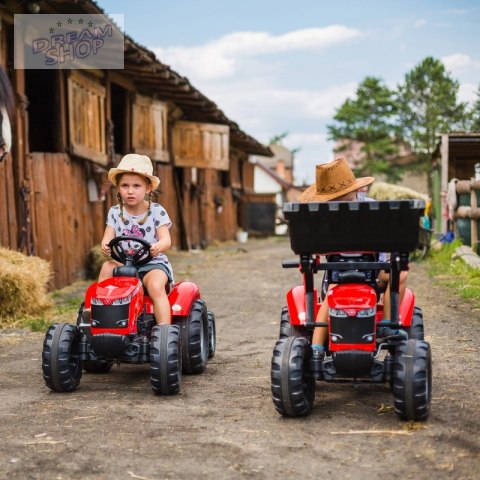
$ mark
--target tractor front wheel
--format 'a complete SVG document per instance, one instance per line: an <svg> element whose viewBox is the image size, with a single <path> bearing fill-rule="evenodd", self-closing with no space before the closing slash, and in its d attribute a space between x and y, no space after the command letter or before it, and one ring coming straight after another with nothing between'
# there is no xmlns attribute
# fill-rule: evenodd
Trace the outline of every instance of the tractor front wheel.
<svg viewBox="0 0 480 480"><path fill-rule="evenodd" d="M179 327L175 325L162 324L154 326L151 332L150 347L150 378L152 390L157 394L168 395L174 394L179 392L181 384L182 358L180 344L180 334Z"/></svg>
<svg viewBox="0 0 480 480"><path fill-rule="evenodd" d="M430 410L432 382L431 367L431 355L429 343L423 340L409 339L410 340L400 342L395 349L395 353L393 371L393 391L395 411L398 416L403 420L412 421L422 421L428 418Z"/></svg>
<svg viewBox="0 0 480 480"><path fill-rule="evenodd" d="M76 325L68 324L56 323L49 328L44 339L42 355L42 363L43 377L46 384L51 390L59 392L71 392L75 390L79 384L82 373L82 363L79 358L78 346L79 348L80 333Z"/></svg>
<svg viewBox="0 0 480 480"><path fill-rule="evenodd" d="M310 345L306 338L302 337L295 337L291 336L277 341L273 353L271 365L271 384L272 398L276 409L280 414L292 417L305 416L311 413L313 406L315 395L315 378L310 368L311 350Z"/></svg>

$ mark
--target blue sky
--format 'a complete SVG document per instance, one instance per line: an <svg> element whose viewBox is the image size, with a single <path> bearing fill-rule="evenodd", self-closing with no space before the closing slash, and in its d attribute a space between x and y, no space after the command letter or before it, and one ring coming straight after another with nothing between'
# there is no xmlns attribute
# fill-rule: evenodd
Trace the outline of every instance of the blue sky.
<svg viewBox="0 0 480 480"><path fill-rule="evenodd" d="M98 4L108 13L124 14L125 32L137 42L154 51L160 61L169 65L209 98L247 133L266 144L275 135L288 131L284 144L290 148L301 148L295 158L295 174L297 182L312 183L316 164L333 159L332 143L328 141L326 125L331 123L336 109L349 97L353 96L358 85L366 76L381 77L392 89L402 82L406 73L427 56L433 56L442 60L452 76L461 82L459 98L463 101L475 101L475 93L480 85L480 1L476 0L336 0L194 0L144 1L98 0Z"/></svg>

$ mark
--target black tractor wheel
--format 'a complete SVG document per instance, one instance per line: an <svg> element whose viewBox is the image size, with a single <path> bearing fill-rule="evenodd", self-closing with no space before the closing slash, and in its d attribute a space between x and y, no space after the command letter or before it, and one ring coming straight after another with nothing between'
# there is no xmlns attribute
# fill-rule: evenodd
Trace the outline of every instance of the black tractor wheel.
<svg viewBox="0 0 480 480"><path fill-rule="evenodd" d="M308 337L308 332L306 328L301 326L295 325L290 324L290 315L288 310L288 306L282 307L280 318L280 328L279 339L286 338L291 336L298 337Z"/></svg>
<svg viewBox="0 0 480 480"><path fill-rule="evenodd" d="M209 352L208 316L206 306L203 300L196 300L193 304L191 309L189 315L181 320L181 334L182 350L183 372L187 374L198 374L203 372L206 368Z"/></svg>
<svg viewBox="0 0 480 480"><path fill-rule="evenodd" d="M42 358L42 363L43 377L46 384L51 390L59 392L71 392L76 389L80 381L82 374L82 363L79 358L79 353L78 349L80 337L80 333L76 325L68 324L58 323L51 326L46 333L43 345Z"/></svg>
<svg viewBox="0 0 480 480"><path fill-rule="evenodd" d="M420 340L424 340L424 332L423 313L421 308L415 305L412 317L412 322L410 327L406 328L407 333L409 338Z"/></svg>
<svg viewBox="0 0 480 480"><path fill-rule="evenodd" d="M431 399L432 380L431 373L431 358L430 345L425 341L413 339L409 339L398 344L395 351L393 370L393 391L395 411L398 416L403 420L412 421L419 421L426 420L429 415Z"/></svg>
<svg viewBox="0 0 480 480"><path fill-rule="evenodd" d="M208 357L209 359L214 357L216 350L216 330L215 317L212 311L207 311L208 321Z"/></svg>
<svg viewBox="0 0 480 480"><path fill-rule="evenodd" d="M305 416L311 413L313 406L315 395L315 379L310 369L311 350L310 345L306 338L300 337L289 337L278 340L274 348L271 365L271 389L273 402L277 411L283 415L292 417Z"/></svg>
<svg viewBox="0 0 480 480"><path fill-rule="evenodd" d="M176 325L169 325L163 324L154 326L151 332L150 345L150 378L152 390L157 394L168 395L174 394L179 392L181 384L182 358L180 344L180 328Z"/></svg>
<svg viewBox="0 0 480 480"><path fill-rule="evenodd" d="M108 373L111 369L114 363L109 361L103 360L89 360L83 362L83 368L86 372L99 374Z"/></svg>

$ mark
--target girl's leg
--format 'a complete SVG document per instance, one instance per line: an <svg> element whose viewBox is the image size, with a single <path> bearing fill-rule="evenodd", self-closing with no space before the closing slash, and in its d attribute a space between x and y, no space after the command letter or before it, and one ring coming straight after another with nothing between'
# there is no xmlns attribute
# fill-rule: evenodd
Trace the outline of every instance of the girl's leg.
<svg viewBox="0 0 480 480"><path fill-rule="evenodd" d="M168 281L168 276L163 270L155 269L146 273L143 278L143 282L148 291L149 295L152 299L154 307L154 314L157 324L171 324L171 311L167 293L165 288Z"/></svg>
<svg viewBox="0 0 480 480"><path fill-rule="evenodd" d="M105 261L102 266L100 271L98 281L100 282L104 280L113 276L113 272L114 268L115 268L122 265L122 264L118 262L113 260L108 260L110 261Z"/></svg>

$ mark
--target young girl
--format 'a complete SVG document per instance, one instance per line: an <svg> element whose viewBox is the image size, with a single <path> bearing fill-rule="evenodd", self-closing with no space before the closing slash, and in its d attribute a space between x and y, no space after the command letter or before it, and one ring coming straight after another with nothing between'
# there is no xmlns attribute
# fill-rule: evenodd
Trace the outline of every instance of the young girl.
<svg viewBox="0 0 480 480"><path fill-rule="evenodd" d="M153 167L149 156L134 154L126 154L116 168L109 169L108 179L117 187L118 204L110 208L106 223L107 224L101 244L102 253L106 256L110 256L111 251L107 244L115 237L124 235L135 236L143 239L151 244L150 252L153 258L150 262L137 268L140 277L154 303L154 313L157 323L171 323L170 306L165 288L167 283L173 281L173 275L172 268L164 252L171 247L171 239L169 231L172 224L166 210L157 203L152 203L152 193L159 185L160 179L153 175ZM113 268L122 265L114 260L104 262L99 275L99 282L113 276Z"/></svg>

